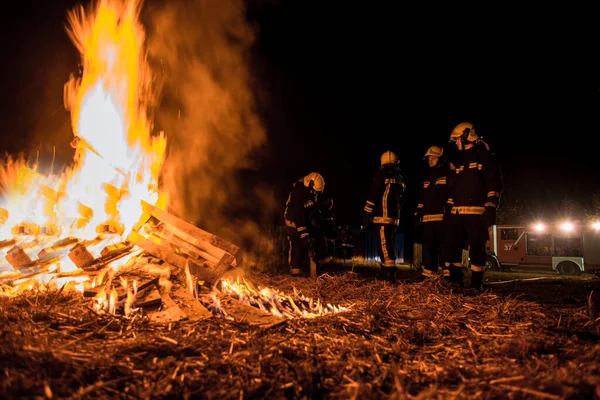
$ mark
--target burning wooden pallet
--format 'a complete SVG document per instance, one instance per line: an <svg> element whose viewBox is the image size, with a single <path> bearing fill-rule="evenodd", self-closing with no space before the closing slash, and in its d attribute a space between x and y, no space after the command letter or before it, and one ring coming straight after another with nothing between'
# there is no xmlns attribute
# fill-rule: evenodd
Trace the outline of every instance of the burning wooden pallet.
<svg viewBox="0 0 600 400"><path fill-rule="evenodd" d="M188 270L194 277L208 285L215 285L227 271L238 266L240 249L236 246L225 240L176 217L154 206L142 201L142 206L144 214L137 225L127 238L128 242L138 246L154 256L178 268L180 272Z"/></svg>

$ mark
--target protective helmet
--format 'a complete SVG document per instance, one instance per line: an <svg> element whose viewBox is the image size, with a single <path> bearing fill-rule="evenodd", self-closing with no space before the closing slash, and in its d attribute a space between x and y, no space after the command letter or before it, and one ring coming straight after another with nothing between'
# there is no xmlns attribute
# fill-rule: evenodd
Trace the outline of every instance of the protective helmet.
<svg viewBox="0 0 600 400"><path fill-rule="evenodd" d="M442 147L434 145L434 146L429 147L429 148L425 154L424 157L433 156L438 157L442 157L444 152L444 150Z"/></svg>
<svg viewBox="0 0 600 400"><path fill-rule="evenodd" d="M464 122L457 125L452 132L450 138L450 142L455 142L459 137L464 141L474 142L480 138L475 131L472 123L468 122Z"/></svg>
<svg viewBox="0 0 600 400"><path fill-rule="evenodd" d="M303 178L303 182L305 186L310 188L311 187L317 192L322 193L324 189L325 184L324 179L320 174L316 172L312 172Z"/></svg>
<svg viewBox="0 0 600 400"><path fill-rule="evenodd" d="M385 151L380 158L380 164L381 166L386 165L391 165L400 163L395 153L391 151Z"/></svg>

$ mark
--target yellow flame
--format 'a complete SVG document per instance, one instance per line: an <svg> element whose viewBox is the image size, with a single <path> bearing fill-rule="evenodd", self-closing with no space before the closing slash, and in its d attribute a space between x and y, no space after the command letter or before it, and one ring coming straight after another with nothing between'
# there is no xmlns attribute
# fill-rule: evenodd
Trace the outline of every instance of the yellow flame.
<svg viewBox="0 0 600 400"><path fill-rule="evenodd" d="M82 76L71 76L64 88L65 109L70 110L75 152L72 165L56 174L41 173L37 162L32 164L23 157L10 157L0 164L0 188L3 196L0 200L0 241L17 237L19 244L27 237L54 236L53 240L69 237L91 240L104 235L112 235L115 243L127 236L142 214L141 199L164 209L167 199L158 191L158 178L165 155L166 139L162 133L154 134L148 111L153 99L151 71L148 64L145 47L145 31L139 20L141 0L100 0L87 10L80 6L69 12L67 33L81 54ZM61 257L62 271L73 271L79 268L65 255ZM130 260L133 254L112 265L115 269ZM36 260L37 248L32 248L27 254ZM48 244L46 240L39 240L40 245Z"/></svg>
<svg viewBox="0 0 600 400"><path fill-rule="evenodd" d="M329 304L322 305L320 299L314 300L299 293L295 289L293 295L288 295L273 288L255 288L251 283L244 279L240 282L239 276L235 281L230 279L225 279L221 280L221 288L222 292L235 295L239 300L279 317L293 318L298 317L311 318L323 315L348 311L348 307L337 306Z"/></svg>

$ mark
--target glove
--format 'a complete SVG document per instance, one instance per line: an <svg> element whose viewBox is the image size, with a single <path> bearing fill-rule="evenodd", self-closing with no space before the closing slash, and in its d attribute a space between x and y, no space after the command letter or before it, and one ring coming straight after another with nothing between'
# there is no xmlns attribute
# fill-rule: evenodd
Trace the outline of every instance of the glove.
<svg viewBox="0 0 600 400"><path fill-rule="evenodd" d="M366 212L363 215L363 220L361 228L361 230L365 230L370 226L371 222L371 214Z"/></svg>
<svg viewBox="0 0 600 400"><path fill-rule="evenodd" d="M485 207L485 210L483 215L486 226L486 227L490 227L496 223L496 209L493 207L486 206L488 207Z"/></svg>

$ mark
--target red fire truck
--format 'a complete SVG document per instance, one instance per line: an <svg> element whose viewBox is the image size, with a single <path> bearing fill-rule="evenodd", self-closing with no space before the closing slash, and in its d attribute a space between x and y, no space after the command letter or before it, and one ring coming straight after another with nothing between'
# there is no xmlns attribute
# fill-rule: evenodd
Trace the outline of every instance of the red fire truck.
<svg viewBox="0 0 600 400"><path fill-rule="evenodd" d="M530 225L495 225L489 228L490 239L487 243L487 249L486 270L508 270L513 266L552 268L550 269L565 275L577 275L584 272L600 273L600 221L589 225L564 221L566 222L549 224L537 223Z"/></svg>

